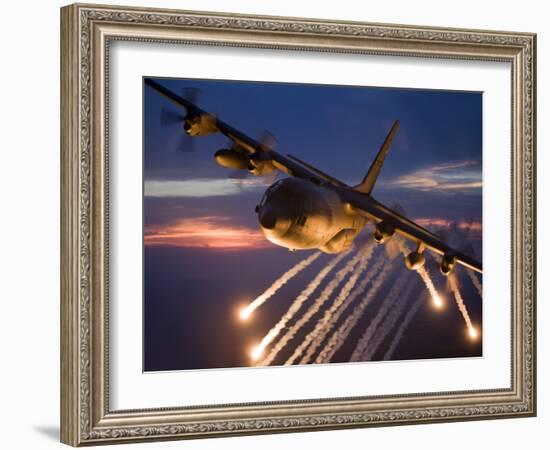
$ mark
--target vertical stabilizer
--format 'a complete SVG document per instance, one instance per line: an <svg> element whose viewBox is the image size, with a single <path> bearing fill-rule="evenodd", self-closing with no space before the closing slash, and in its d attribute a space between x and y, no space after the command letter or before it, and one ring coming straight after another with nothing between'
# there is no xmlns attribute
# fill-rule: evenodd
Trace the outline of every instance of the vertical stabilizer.
<svg viewBox="0 0 550 450"><path fill-rule="evenodd" d="M399 127L399 122L397 119L393 124L388 134L364 178L361 183L353 187L356 191L367 194L371 193L383 164L387 153L392 142Z"/></svg>

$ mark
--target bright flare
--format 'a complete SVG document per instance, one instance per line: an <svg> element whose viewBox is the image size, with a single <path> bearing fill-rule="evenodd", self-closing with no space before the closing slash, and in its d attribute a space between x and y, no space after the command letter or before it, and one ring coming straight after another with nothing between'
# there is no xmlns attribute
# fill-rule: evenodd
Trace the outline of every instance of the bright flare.
<svg viewBox="0 0 550 450"><path fill-rule="evenodd" d="M240 309L239 315L240 319L244 321L248 320L248 319L252 313L252 309L247 307Z"/></svg>
<svg viewBox="0 0 550 450"><path fill-rule="evenodd" d="M253 312L270 298L283 286L294 277L311 264L321 255L321 252L316 252L298 263L286 272L279 278L265 291L240 312L239 315L242 320L247 320Z"/></svg>
<svg viewBox="0 0 550 450"><path fill-rule="evenodd" d="M421 267L416 270L420 276L425 284L430 294L433 303L435 307L439 309L443 307L443 302L436 289L430 276L425 267Z"/></svg>
<svg viewBox="0 0 550 450"><path fill-rule="evenodd" d="M468 327L470 337L474 338L477 337L477 332L473 326L468 312L459 289L457 279L455 274L450 274L448 278L449 283L455 297L456 303L458 308L462 315L467 327Z"/></svg>
<svg viewBox="0 0 550 450"><path fill-rule="evenodd" d="M257 346L251 351L250 355L253 360L257 360L261 357L264 350L264 348L261 344Z"/></svg>
<svg viewBox="0 0 550 450"><path fill-rule="evenodd" d="M443 307L443 302L441 298L437 295L433 297L432 296L432 300L435 307L438 308L438 309Z"/></svg>

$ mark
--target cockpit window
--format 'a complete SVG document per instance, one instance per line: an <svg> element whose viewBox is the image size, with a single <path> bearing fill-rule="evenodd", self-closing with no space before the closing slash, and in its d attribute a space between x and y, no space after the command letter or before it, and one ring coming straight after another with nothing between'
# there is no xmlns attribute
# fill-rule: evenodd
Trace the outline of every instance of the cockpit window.
<svg viewBox="0 0 550 450"><path fill-rule="evenodd" d="M282 181L283 180L279 180L276 182L267 189L266 193L273 193L277 190L278 190L281 185Z"/></svg>

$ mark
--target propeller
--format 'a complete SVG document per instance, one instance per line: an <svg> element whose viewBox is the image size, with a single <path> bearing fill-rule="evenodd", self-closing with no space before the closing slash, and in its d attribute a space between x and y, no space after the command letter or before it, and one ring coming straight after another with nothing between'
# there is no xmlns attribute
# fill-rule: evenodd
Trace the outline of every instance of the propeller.
<svg viewBox="0 0 550 450"><path fill-rule="evenodd" d="M161 110L160 119L160 126L163 128L174 128L174 130L169 132L170 134L175 133L179 133L179 138L175 146L178 151L185 152L194 152L194 145L193 138L186 134L183 129L183 124L185 120L185 115L180 112L164 106Z"/></svg>
<svg viewBox="0 0 550 450"><path fill-rule="evenodd" d="M181 152L187 153L191 153L195 151L194 139L186 134L184 132L180 137L176 149Z"/></svg>
<svg viewBox="0 0 550 450"><path fill-rule="evenodd" d="M161 110L160 119L160 123L161 127L165 127L172 126L178 124L182 124L185 119L185 117L182 113L178 112L164 106Z"/></svg>
<svg viewBox="0 0 550 450"><path fill-rule="evenodd" d="M181 90L181 91L183 98L196 105L201 91L200 90L199 88L186 87Z"/></svg>
<svg viewBox="0 0 550 450"><path fill-rule="evenodd" d="M268 129L264 129L261 136L259 141L262 146L267 150L272 150L278 143L276 138ZM279 173L277 169L259 176L265 186L269 186L277 180Z"/></svg>
<svg viewBox="0 0 550 450"><path fill-rule="evenodd" d="M264 130L259 140L260 145L267 150L271 150L278 144L277 140L271 132L267 130ZM242 186L243 180L251 174L245 170L233 170L228 174L228 178L234 180L238 184ZM263 175L255 176L255 178L259 178L262 180L262 184L269 186L277 180L279 173L276 169ZM235 145L231 140L227 147L234 147Z"/></svg>
<svg viewBox="0 0 550 450"><path fill-rule="evenodd" d="M271 150L276 146L278 142L274 135L268 130L263 130L260 140L260 144L264 147L269 150Z"/></svg>

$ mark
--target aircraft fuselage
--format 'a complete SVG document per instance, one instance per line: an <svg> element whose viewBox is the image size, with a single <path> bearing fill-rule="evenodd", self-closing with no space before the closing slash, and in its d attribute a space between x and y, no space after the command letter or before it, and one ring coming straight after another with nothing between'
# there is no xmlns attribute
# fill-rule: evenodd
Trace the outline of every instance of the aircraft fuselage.
<svg viewBox="0 0 550 450"><path fill-rule="evenodd" d="M268 240L277 245L292 249L312 249L317 248L327 253L337 253L348 250L352 245L354 239L367 222L365 218L351 209L348 204L343 201L339 192L333 188L307 180L298 178L286 178L276 182L268 188L256 210L261 229Z"/></svg>

